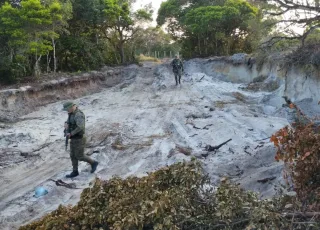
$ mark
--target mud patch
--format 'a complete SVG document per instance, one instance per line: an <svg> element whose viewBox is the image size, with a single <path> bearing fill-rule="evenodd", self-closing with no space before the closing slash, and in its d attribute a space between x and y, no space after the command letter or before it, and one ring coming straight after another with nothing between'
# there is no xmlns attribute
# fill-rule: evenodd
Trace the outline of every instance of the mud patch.
<svg viewBox="0 0 320 230"><path fill-rule="evenodd" d="M233 92L232 94L237 100L245 103L247 100L246 96L239 92Z"/></svg>
<svg viewBox="0 0 320 230"><path fill-rule="evenodd" d="M234 104L238 102L237 100L233 100L231 101L215 101L214 103L214 107L221 109L225 108L226 106L227 105Z"/></svg>
<svg viewBox="0 0 320 230"><path fill-rule="evenodd" d="M4 168L26 161L26 159L28 156L28 154L27 153L23 153L14 149L0 149L0 168Z"/></svg>
<svg viewBox="0 0 320 230"><path fill-rule="evenodd" d="M272 92L276 90L280 87L279 83L276 81L272 81L270 82L266 82L268 83L262 82L256 82L250 83L245 87L240 88L243 90L256 92L261 91Z"/></svg>
<svg viewBox="0 0 320 230"><path fill-rule="evenodd" d="M188 119L190 118L195 119L204 119L211 118L212 116L212 115L204 113L200 114L195 114L191 113L193 114L189 114L185 117Z"/></svg>

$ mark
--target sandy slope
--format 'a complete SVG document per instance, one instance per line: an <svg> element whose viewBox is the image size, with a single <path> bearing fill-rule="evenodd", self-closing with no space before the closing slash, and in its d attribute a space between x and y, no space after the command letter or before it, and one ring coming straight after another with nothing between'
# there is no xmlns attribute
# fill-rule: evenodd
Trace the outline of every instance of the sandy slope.
<svg viewBox="0 0 320 230"><path fill-rule="evenodd" d="M260 141L287 124L286 119L274 116L279 110L271 105L266 106L261 103L267 97L271 100L280 100L280 92L270 93L252 93L239 90L240 85L221 81L212 76L208 76L191 68L186 68L189 76L185 76L181 87L174 86L174 79L167 65L157 67L149 66L140 69L134 77L119 85L96 94L80 98L76 102L86 115L87 119L88 153L101 162L96 173L91 175L89 166L84 163L80 164L81 175L72 181L80 188L88 187L95 177L107 179L114 175L125 177L133 175L143 176L147 172L178 161L191 159L178 151L175 146L189 147L193 150L192 155L200 156L206 144L217 145L231 138L231 142L224 146L216 153L212 153L206 158L200 158L215 185L221 176L229 176L246 188L261 192L264 197L274 194L274 185L281 181L281 164L274 162L274 149L268 141ZM33 113L27 115L23 118L32 118L0 129L1 148L7 155L2 157L0 192L0 229L15 229L19 226L43 215L60 205L75 204L79 199L81 189L69 189L56 186L50 179L62 179L66 182L72 182L63 177L71 168L71 163L64 148L63 125L67 115L61 111L62 102L50 104ZM49 192L45 197L33 198L33 190L40 185L44 186ZM266 184L257 183L257 180L276 175L276 180ZM22 151L22 155L29 153L27 157L20 156Z"/></svg>

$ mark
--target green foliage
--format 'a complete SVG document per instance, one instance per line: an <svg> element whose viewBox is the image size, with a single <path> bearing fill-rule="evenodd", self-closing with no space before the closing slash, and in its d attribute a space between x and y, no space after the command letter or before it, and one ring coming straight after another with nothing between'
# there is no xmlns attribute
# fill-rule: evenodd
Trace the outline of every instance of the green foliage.
<svg viewBox="0 0 320 230"><path fill-rule="evenodd" d="M130 15L129 5L128 1L114 0L107 0L105 1L106 7L104 11L106 16L107 23L106 27L117 27L117 26L121 27L125 27L131 25L132 25L133 21Z"/></svg>
<svg viewBox="0 0 320 230"><path fill-rule="evenodd" d="M103 52L104 48L104 44L97 45L90 40L91 39L84 36L78 36L80 37L72 36L67 36L63 35L58 43L58 47L57 52L58 56L62 57L59 64L59 68L73 72L76 71L87 71L91 69L96 69L102 66L105 60Z"/></svg>
<svg viewBox="0 0 320 230"><path fill-rule="evenodd" d="M260 26L262 17L258 8L245 1L241 0L211 1L189 1L169 0L161 4L159 11L159 15L157 21L159 25L168 24L168 31L176 38L182 41L182 52L184 57L218 55L228 55L237 52L250 52L255 48L256 44L255 40L261 32Z"/></svg>
<svg viewBox="0 0 320 230"><path fill-rule="evenodd" d="M144 9L140 9L136 11L134 15L135 19L140 21L144 20L151 21L152 19L152 14Z"/></svg>
<svg viewBox="0 0 320 230"><path fill-rule="evenodd" d="M0 7L0 25L1 31L0 36L7 38L7 40L4 44L8 52L6 52L6 56L2 57L7 63L1 68L10 80L19 79L22 75L27 73L26 69L31 69L25 64L32 65L33 73L38 76L39 67L39 63L41 59L41 56L45 55L53 49L47 38L51 35L55 33L47 28L52 23L54 18L59 18L59 12L60 6L58 2L54 2L46 8L39 0L24 0L20 2L21 6L18 8L6 3ZM29 59L28 56L34 57L32 61L25 62L24 60ZM25 58L19 58L19 56L23 56ZM15 71L15 69L20 69L20 71Z"/></svg>
<svg viewBox="0 0 320 230"><path fill-rule="evenodd" d="M307 45L318 44L320 44L320 29L315 29L317 30L312 31L306 39L305 42Z"/></svg>
<svg viewBox="0 0 320 230"><path fill-rule="evenodd" d="M19 16L18 20L20 21L23 26L23 32L19 38L22 39L27 42L27 48L26 52L37 56L40 55L45 55L48 51L52 49L52 48L48 43L45 38L48 35L46 29L45 31L45 26L51 24L52 22L49 9L44 7L39 0L26 0L21 2L21 9L19 9ZM21 44L23 42L21 39Z"/></svg>
<svg viewBox="0 0 320 230"><path fill-rule="evenodd" d="M0 1L0 32L1 52L0 61L1 83L12 83L32 74L38 78L44 70L48 72L65 71L85 71L98 68L104 65L111 65L135 61L135 54L143 52L149 48L143 47L149 38L140 35L147 29L143 29L139 26L152 20L152 9L148 6L133 12L131 0L94 0L90 1L84 0L22 0L18 5L11 1ZM158 51L162 51L163 41L170 42L164 38L151 47L161 47Z"/></svg>
<svg viewBox="0 0 320 230"><path fill-rule="evenodd" d="M162 2L159 10L158 13L157 21L158 25L162 25L165 24L166 20L172 18L177 18L179 14L180 12L181 14L181 10L179 2L175 0L168 0L163 2Z"/></svg>
<svg viewBox="0 0 320 230"><path fill-rule="evenodd" d="M159 170L141 178L131 177L126 179L114 178L108 181L96 180L92 188L83 189L79 203L73 207L61 207L39 220L20 228L20 230L65 229L120 229L130 229L134 230L143 229L183 229L187 230L208 229L287 229L295 229L296 225L281 212L290 199L259 200L256 194L247 192L224 179L216 190L208 188L209 179L205 176L199 162L194 161L187 163L179 163Z"/></svg>
<svg viewBox="0 0 320 230"><path fill-rule="evenodd" d="M20 55L16 55L12 61L11 61L9 56L2 57L0 60L0 83L5 84L12 84L23 79L26 75L31 74L31 69L26 69L29 65L28 61L24 56Z"/></svg>
<svg viewBox="0 0 320 230"><path fill-rule="evenodd" d="M2 37L6 37L7 39L7 44L14 47L25 44L25 37L26 35L24 30L23 30L20 12L19 9L13 7L8 3L6 2L0 9L0 24L2 29L0 31Z"/></svg>
<svg viewBox="0 0 320 230"><path fill-rule="evenodd" d="M131 14L130 9L130 5L128 0L105 0L105 7L104 11L105 15L105 20L101 26L101 32L105 38L107 38L116 51L117 50L120 56L120 61L122 64L127 62L127 57L130 61L130 55L126 54L125 49L126 45L128 48L128 43L133 40L134 36L140 29L137 23L145 21L150 21L152 17L151 18L151 13L144 9L140 9L133 14Z"/></svg>

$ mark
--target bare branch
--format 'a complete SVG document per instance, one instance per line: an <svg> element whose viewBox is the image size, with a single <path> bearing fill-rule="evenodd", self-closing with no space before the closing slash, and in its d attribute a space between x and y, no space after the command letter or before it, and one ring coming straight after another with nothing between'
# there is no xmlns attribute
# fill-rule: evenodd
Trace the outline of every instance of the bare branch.
<svg viewBox="0 0 320 230"><path fill-rule="evenodd" d="M261 43L260 47L262 48L263 47L267 47L265 46L269 47L273 46L273 45L282 40L294 40L299 39L297 40L301 39L302 36L289 37L281 36L276 36L274 37L273 37L267 41L262 43Z"/></svg>
<svg viewBox="0 0 320 230"><path fill-rule="evenodd" d="M296 19L287 19L278 21L268 24L268 26L270 26L281 23L290 22L294 23L295 24L308 24L314 21L316 21L320 20L320 15L317 16L312 18Z"/></svg>
<svg viewBox="0 0 320 230"><path fill-rule="evenodd" d="M312 11L320 12L320 8L319 6L315 6L307 5L296 3L290 0L283 0L285 1L279 0L272 0L277 3L278 3L281 7L292 10L297 9ZM267 2L267 0L263 0L263 2Z"/></svg>
<svg viewBox="0 0 320 230"><path fill-rule="evenodd" d="M289 9L287 9L285 10L277 13L271 12L266 11L268 12L263 12L267 15L274 16L279 16L284 14L288 12L289 11L291 10Z"/></svg>

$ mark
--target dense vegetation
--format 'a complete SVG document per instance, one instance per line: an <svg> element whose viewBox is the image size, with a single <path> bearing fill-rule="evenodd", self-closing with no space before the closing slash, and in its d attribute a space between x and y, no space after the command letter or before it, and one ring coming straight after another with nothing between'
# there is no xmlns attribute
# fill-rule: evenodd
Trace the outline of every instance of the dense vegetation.
<svg viewBox="0 0 320 230"><path fill-rule="evenodd" d="M168 0L162 4L159 13L157 20L158 24L162 25L166 23L171 34L181 41L182 45L182 52L185 57L216 55L229 55L238 52L252 52L260 40L264 32L261 12L259 8L243 0L226 0L214 1L210 0L196 1L190 1Z"/></svg>
<svg viewBox="0 0 320 230"><path fill-rule="evenodd" d="M159 25L167 25L169 33L173 35L175 39L181 42L183 56L188 57L218 55L228 55L240 52L250 53L257 50L265 52L276 44L280 48L295 48L300 45L304 45L312 40L313 43L320 43L319 21L320 17L320 9L318 1L310 1L303 2L295 0L284 1L280 0L272 1L263 0L257 1L233 0L168 0L162 3L157 20ZM299 35L293 30L299 27L304 32Z"/></svg>
<svg viewBox="0 0 320 230"><path fill-rule="evenodd" d="M318 1L302 2L296 0L284 1L280 0L272 1L262 0L258 1L232 0L167 0L162 3L157 18L158 28L150 27L153 11L152 7L148 5L138 10L133 10L133 4L136 0L94 0L90 1L80 0L0 0L0 83L11 83L23 80L27 76L35 79L40 77L41 73L71 72L84 71L96 69L104 65L122 64L136 62L136 57L141 54L154 57L172 57L174 53L181 51L183 58L202 57L217 55L229 55L239 52L251 53L258 50L263 58L271 52L305 46L309 46L311 50L319 50L320 38L319 26L320 10ZM307 63L315 63L319 65L320 55L311 55L307 52ZM299 35L290 29L292 25L301 27L304 32ZM292 15L300 15L288 18L285 14Z"/></svg>
<svg viewBox="0 0 320 230"><path fill-rule="evenodd" d="M92 188L88 188L83 191L80 202L74 207L60 207L40 220L20 228L20 230L71 229L93 230L112 229L120 230L125 229L137 230L166 229L202 230L209 229L228 229L232 230L275 229L318 229L317 216L309 216L310 221L298 212L301 208L294 198L286 196L269 200L259 200L256 194L245 191L224 179L218 188L208 187L209 180L203 173L199 162L193 161L189 163L179 163L150 174L142 178L133 177L123 180L119 178L114 178L108 181L97 180Z"/></svg>
<svg viewBox="0 0 320 230"><path fill-rule="evenodd" d="M157 51L156 55L169 55L170 51L173 53L178 50L176 44L170 44L171 38L159 28L147 27L143 25L151 20L152 10L149 6L135 11L132 10L132 0L94 0L90 1L84 0L18 0L16 1L0 1L0 83L9 83L22 80L28 75L38 79L43 72L72 71L84 71L98 68L104 65L122 64L134 62L136 55L142 53L152 55Z"/></svg>

